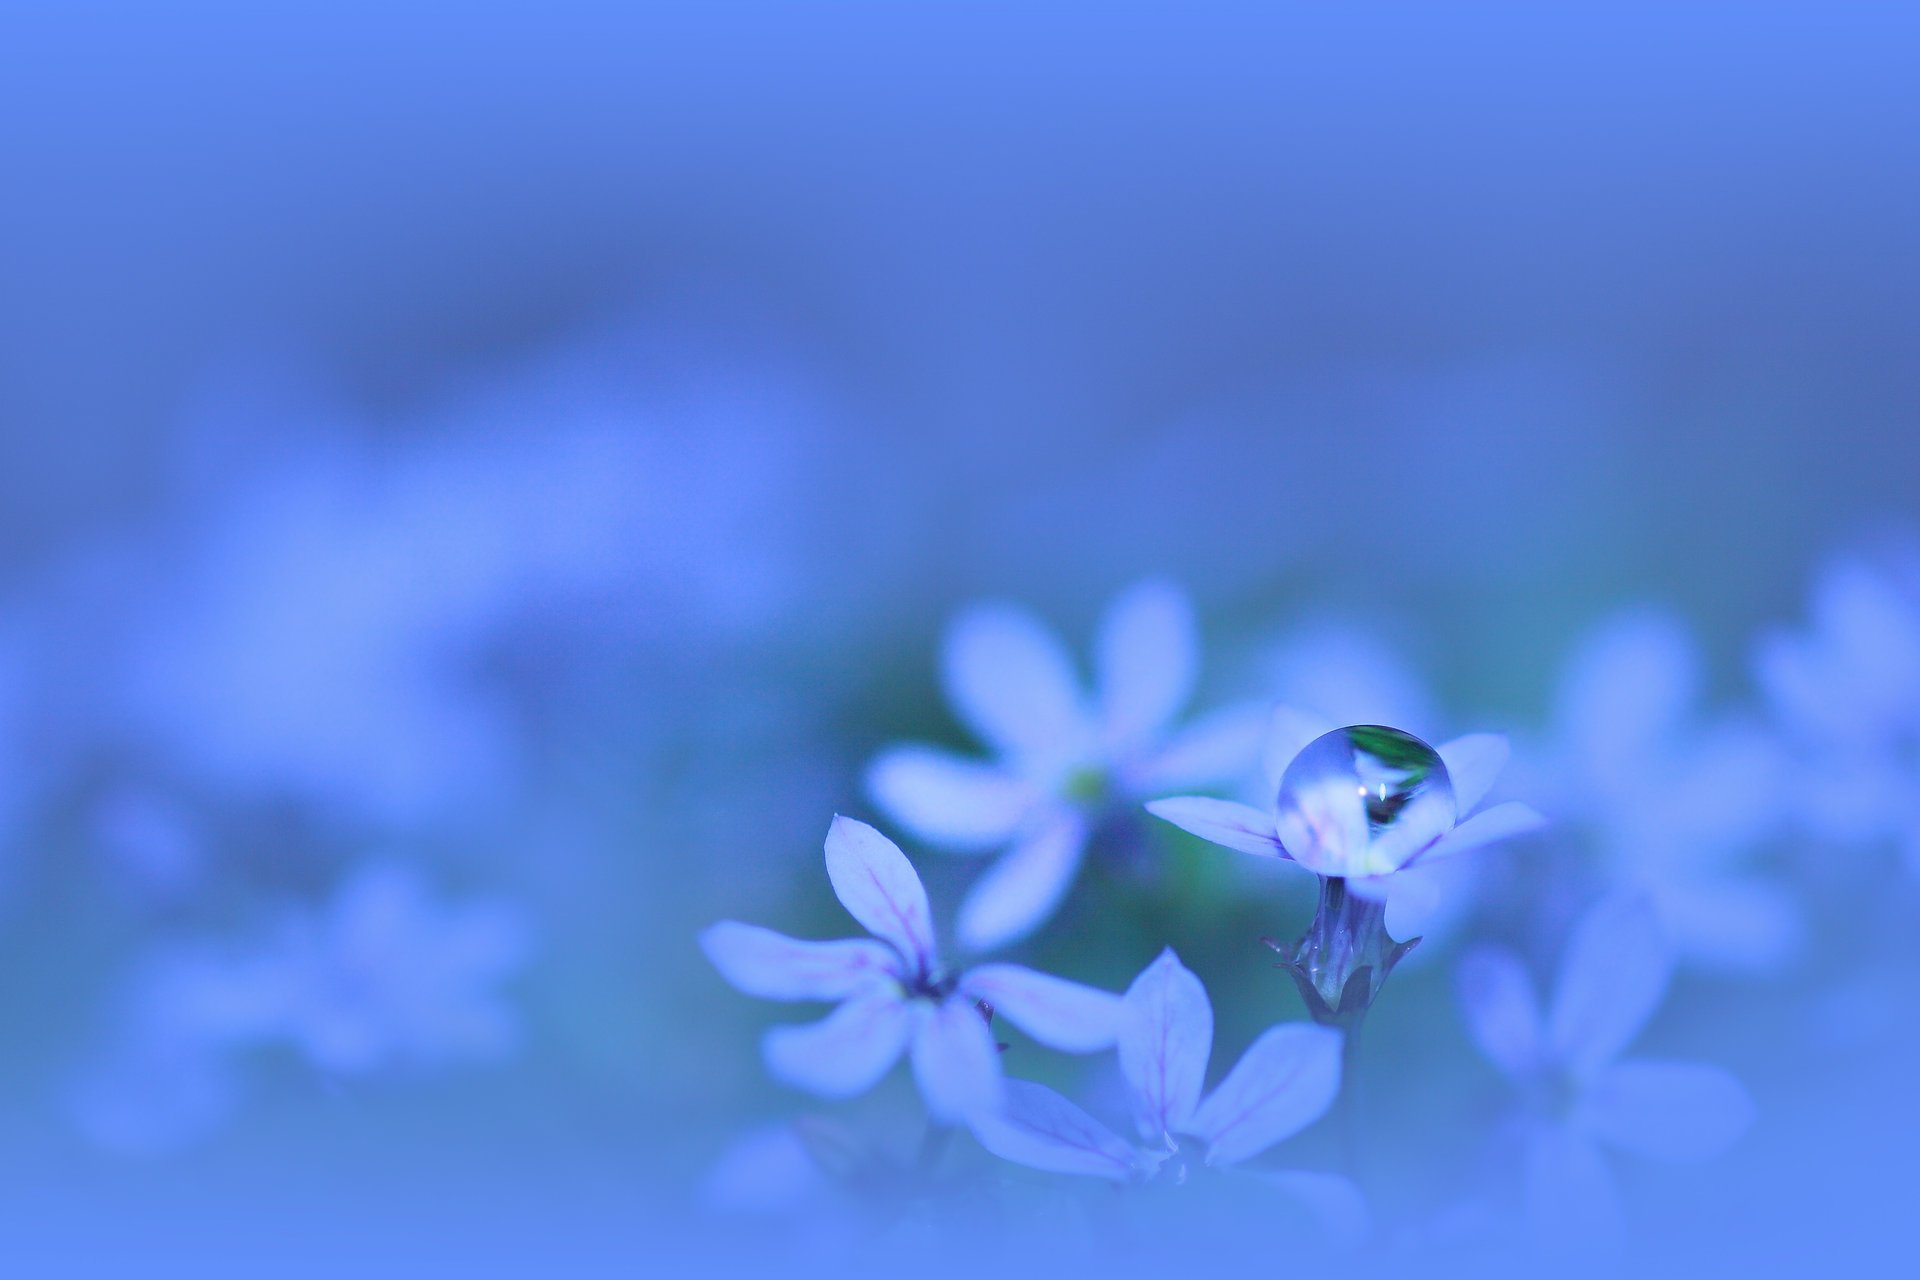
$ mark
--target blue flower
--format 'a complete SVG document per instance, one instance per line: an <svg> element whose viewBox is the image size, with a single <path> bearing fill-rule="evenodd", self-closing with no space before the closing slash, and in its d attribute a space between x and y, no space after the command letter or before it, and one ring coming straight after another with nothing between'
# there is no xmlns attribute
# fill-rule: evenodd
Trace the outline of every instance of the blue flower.
<svg viewBox="0 0 1920 1280"><path fill-rule="evenodd" d="M1671 971L1671 956L1652 905L1639 895L1617 894L1596 905L1575 929L1568 943L1552 1000L1543 1012L1523 961L1507 950L1485 945L1462 958L1457 989L1470 1033L1486 1058L1511 1082L1522 1100L1519 1122L1528 1213L1540 1230L1555 1237L1609 1235L1620 1229L1618 1198L1600 1148L1609 1147L1663 1160L1706 1160L1725 1150L1750 1125L1754 1109L1746 1090L1727 1071L1703 1064L1620 1057L1661 1003Z"/></svg>
<svg viewBox="0 0 1920 1280"><path fill-rule="evenodd" d="M1831 563L1816 583L1811 604L1811 627L1803 632L1776 631L1762 638L1755 653L1755 674L1794 750L1795 777L1789 794L1804 825L1826 839L1845 846L1887 845L1899 849L1916 875L1920 873L1920 825L1910 817L1920 798L1920 598L1902 589L1891 574L1857 559Z"/></svg>
<svg viewBox="0 0 1920 1280"><path fill-rule="evenodd" d="M1026 1081L1008 1080L1005 1110L973 1119L971 1127L980 1144L1002 1158L1037 1170L1130 1182L1168 1174L1184 1182L1194 1164L1225 1168L1249 1160L1316 1121L1328 1110L1340 1088L1342 1035L1339 1031L1306 1023L1276 1025L1261 1035L1210 1093L1205 1089L1215 1018L1203 984L1167 949L1136 978L1126 993L1117 1044L1119 1064L1132 1104L1138 1140L1128 1140L1052 1089ZM1341 1206L1333 1216L1352 1223L1361 1212L1357 1190L1332 1175L1291 1171L1260 1175L1322 1208ZM1184 1138L1200 1145L1193 1153L1181 1144Z"/></svg>
<svg viewBox="0 0 1920 1280"><path fill-rule="evenodd" d="M199 1136L231 1111L240 1093L239 1061L246 1053L288 1045L318 1071L344 1076L499 1056L513 1046L519 1028L497 985L522 965L528 938L519 912L498 901L440 904L416 870L392 864L371 864L346 879L326 904L287 911L265 937L232 944L206 941L158 948L135 970L112 1049L82 1075L72 1100L81 1126L103 1145L136 1148L171 1147Z"/></svg>
<svg viewBox="0 0 1920 1280"><path fill-rule="evenodd" d="M1786 889L1740 864L1779 828L1786 781L1777 744L1760 726L1732 716L1695 720L1701 673L1697 644L1682 622L1664 613L1632 610L1606 620L1581 645L1562 675L1550 742L1538 754L1530 784L1556 815L1584 827L1609 878L1622 887L1637 889L1651 900L1680 959L1716 969L1757 970L1775 966L1793 952L1801 929L1797 907Z"/></svg>
<svg viewBox="0 0 1920 1280"><path fill-rule="evenodd" d="M1148 811L1205 840L1257 856L1299 862L1322 877L1344 879L1353 894L1382 901L1401 888L1431 889L1433 883L1406 876L1408 871L1429 866L1456 853L1537 830L1544 820L1526 804L1509 802L1478 808L1506 762L1509 748L1504 736L1480 733L1454 739L1436 748L1450 781L1451 802L1434 803L1420 821L1399 823L1388 835L1414 834L1414 838L1377 838L1368 832L1363 814L1357 822L1343 821L1347 807L1359 812L1352 794L1344 790L1328 804L1338 811L1305 842L1290 827L1299 823L1299 814L1281 809L1281 785L1290 764L1311 744L1340 726L1311 713L1283 705L1274 711L1266 755L1268 794L1274 799L1267 809L1195 795L1149 802Z"/></svg>
<svg viewBox="0 0 1920 1280"><path fill-rule="evenodd" d="M355 872L323 907L289 917L262 963L277 982L284 998L276 1034L292 1042L317 1069L353 1075L393 1066L429 1066L501 1056L516 1044L519 1024L498 986L525 964L529 934L520 912L500 901L441 904L415 869L395 864L374 864Z"/></svg>
<svg viewBox="0 0 1920 1280"><path fill-rule="evenodd" d="M948 1123L1000 1107L1003 1084L999 1056L987 1022L998 1011L1042 1044L1065 1052L1090 1053L1111 1046L1117 1030L1119 997L1011 964L987 964L955 975L941 965L924 885L899 847L869 824L836 816L825 844L827 871L840 902L872 937L822 942L797 940L757 926L724 920L701 933L700 946L725 979L746 994L777 1000L839 1002L839 1009L817 1024L775 1027L763 1040L764 1059L771 1074L794 1087L826 1097L852 1097L872 1087L904 1053L908 1055L921 1093L933 1118Z"/></svg>
<svg viewBox="0 0 1920 1280"><path fill-rule="evenodd" d="M989 763L923 745L900 745L882 752L870 765L866 784L876 803L916 836L945 849L962 852L1007 851L969 892L960 909L956 932L962 944L982 951L1020 938L1052 916L1076 876L1094 823L1105 810L1179 788L1205 788L1231 781L1251 767L1258 751L1261 718L1249 707L1228 707L1176 732L1172 725L1191 695L1199 661L1196 628L1186 596L1169 583L1145 582L1120 595L1102 620L1096 646L1097 692L1088 697L1060 640L1027 612L1005 605L978 605L958 618L947 635L943 669L949 698L962 719L1000 756Z"/></svg>

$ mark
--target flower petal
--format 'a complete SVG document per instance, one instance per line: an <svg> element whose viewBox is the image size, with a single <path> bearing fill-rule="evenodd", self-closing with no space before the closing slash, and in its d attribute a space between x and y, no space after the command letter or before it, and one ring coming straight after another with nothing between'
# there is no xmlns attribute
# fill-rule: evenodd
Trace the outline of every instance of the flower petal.
<svg viewBox="0 0 1920 1280"><path fill-rule="evenodd" d="M1548 1043L1555 1058L1578 1073L1589 1074L1613 1060L1637 1035L1662 1000L1671 970L1670 954L1651 903L1639 894L1618 894L1601 901L1575 928L1566 949L1548 1021Z"/></svg>
<svg viewBox="0 0 1920 1280"><path fill-rule="evenodd" d="M1525 1201L1530 1224L1544 1243L1560 1246L1617 1242L1624 1232L1623 1215L1614 1181L1598 1148L1584 1135L1563 1125L1539 1125L1528 1135L1525 1151Z"/></svg>
<svg viewBox="0 0 1920 1280"><path fill-rule="evenodd" d="M1249 779L1259 761L1271 713L1261 704L1234 704L1210 712L1177 731L1157 756L1144 767L1134 782L1139 794L1153 794L1173 790L1202 789Z"/></svg>
<svg viewBox="0 0 1920 1280"><path fill-rule="evenodd" d="M1109 743L1118 748L1140 745L1159 736L1190 697L1197 673L1199 642L1191 605L1183 592L1171 582L1152 580L1135 585L1118 597L1103 618L1096 644L1096 665L1104 726Z"/></svg>
<svg viewBox="0 0 1920 1280"><path fill-rule="evenodd" d="M1024 937L1050 917L1069 888L1080 865L1087 836L1084 820L1072 811L1062 809L1023 837L988 869L972 887L961 904L956 930L963 945L977 951L986 951Z"/></svg>
<svg viewBox="0 0 1920 1280"><path fill-rule="evenodd" d="M1201 980L1184 967L1170 947L1136 977L1124 997L1126 1016L1118 1036L1118 1062L1135 1100L1137 1118L1142 1135L1153 1141L1184 1128L1200 1101L1213 1038L1214 1016Z"/></svg>
<svg viewBox="0 0 1920 1280"><path fill-rule="evenodd" d="M1312 1123L1325 1113L1340 1089L1342 1033L1327 1027L1297 1023L1273 1027L1256 1040L1187 1122L1184 1131L1209 1143L1207 1162L1211 1165L1227 1165L1248 1159Z"/></svg>
<svg viewBox="0 0 1920 1280"><path fill-rule="evenodd" d="M931 1118L948 1124L999 1110L1002 1102L1002 1078L998 1051L984 1017L970 998L963 995L947 998L924 1018L912 1041L912 1069Z"/></svg>
<svg viewBox="0 0 1920 1280"><path fill-rule="evenodd" d="M992 848L1010 839L1039 796L1032 783L993 766L926 746L908 745L886 749L870 763L866 776L867 790L873 801L914 835L933 844L964 850Z"/></svg>
<svg viewBox="0 0 1920 1280"><path fill-rule="evenodd" d="M1149 812L1205 840L1244 852L1265 857L1284 857L1275 832L1273 815L1243 804L1206 797L1189 796L1152 801L1145 806Z"/></svg>
<svg viewBox="0 0 1920 1280"><path fill-rule="evenodd" d="M1699 662L1694 639L1681 621L1665 612L1632 609L1601 622L1572 658L1559 691L1555 722L1564 741L1571 743L1581 766L1609 777L1639 768L1651 749L1677 727L1696 695Z"/></svg>
<svg viewBox="0 0 1920 1280"><path fill-rule="evenodd" d="M1274 707L1269 716L1268 732L1263 751L1263 765L1269 796L1277 795L1286 770L1296 756L1316 739L1342 726L1316 713L1282 703Z"/></svg>
<svg viewBox="0 0 1920 1280"><path fill-rule="evenodd" d="M1093 1117L1055 1091L1028 1081L1006 1080L1004 1108L999 1114L977 1115L971 1122L972 1132L983 1147L1000 1158L1046 1172L1098 1177L1126 1182L1135 1173L1137 1154L1133 1147Z"/></svg>
<svg viewBox="0 0 1920 1280"><path fill-rule="evenodd" d="M1746 1089L1728 1071L1705 1064L1643 1060L1615 1063L1596 1077L1583 1095L1574 1122L1597 1140L1652 1158L1675 1161L1709 1160L1725 1151L1752 1123L1755 1107Z"/></svg>
<svg viewBox="0 0 1920 1280"><path fill-rule="evenodd" d="M1798 952L1804 940L1804 923L1798 898L1782 886L1754 876L1717 875L1700 881L1679 880L1648 885L1663 925L1678 956L1695 967L1730 973L1758 974L1776 972Z"/></svg>
<svg viewBox="0 0 1920 1280"><path fill-rule="evenodd" d="M1470 814L1486 796L1509 759L1511 751L1509 741L1503 734L1475 733L1456 738L1436 748L1451 779L1458 814Z"/></svg>
<svg viewBox="0 0 1920 1280"><path fill-rule="evenodd" d="M1435 841L1418 859L1423 863L1538 831L1547 825L1545 817L1529 806L1519 801L1509 801L1491 807L1474 814Z"/></svg>
<svg viewBox="0 0 1920 1280"><path fill-rule="evenodd" d="M986 742L1012 757L1051 759L1070 753L1083 744L1089 722L1071 660L1056 636L1028 612L1008 605L988 604L970 607L949 627L944 654L944 675L949 698L960 717Z"/></svg>
<svg viewBox="0 0 1920 1280"><path fill-rule="evenodd" d="M763 1056L770 1074L785 1083L820 1096L836 1098L852 1097L869 1089L887 1072L904 1050L913 1029L912 1010L896 991L882 988L849 1000L833 1013L814 1024L772 1027L763 1038Z"/></svg>
<svg viewBox="0 0 1920 1280"><path fill-rule="evenodd" d="M1012 964L987 964L969 971L960 982L961 991L983 1001L1042 1044L1065 1053L1092 1053L1112 1046L1119 1031L1123 1008L1120 996Z"/></svg>
<svg viewBox="0 0 1920 1280"><path fill-rule="evenodd" d="M834 817L825 845L827 869L836 894L849 913L875 936L895 946L909 963L924 973L936 967L937 951L926 892L915 870L896 844L869 824L841 816Z"/></svg>
<svg viewBox="0 0 1920 1280"><path fill-rule="evenodd" d="M840 1000L897 974L898 959L890 947L869 938L804 942L765 928L732 921L721 921L704 930L698 938L702 949L726 981L745 994L774 1000Z"/></svg>
<svg viewBox="0 0 1920 1280"><path fill-rule="evenodd" d="M1443 860L1433 863L1420 861L1387 877L1386 922L1390 935L1396 938L1426 937L1436 942L1462 921L1481 892L1482 870L1473 859Z"/></svg>
<svg viewBox="0 0 1920 1280"><path fill-rule="evenodd" d="M1456 991L1470 1034L1485 1057L1509 1077L1523 1077L1539 1064L1543 1039L1542 1015L1532 980L1519 956L1504 948L1482 944L1463 955L1456 973Z"/></svg>

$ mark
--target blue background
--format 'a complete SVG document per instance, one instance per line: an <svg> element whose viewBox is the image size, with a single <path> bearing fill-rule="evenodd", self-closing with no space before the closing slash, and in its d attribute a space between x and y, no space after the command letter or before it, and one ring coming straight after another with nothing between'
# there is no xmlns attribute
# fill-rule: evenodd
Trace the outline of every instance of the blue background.
<svg viewBox="0 0 1920 1280"><path fill-rule="evenodd" d="M1221 690L1293 621L1338 614L1390 639L1467 727L1539 724L1563 655L1616 605L1668 605L1701 632L1716 700L1750 700L1749 638L1795 618L1824 556L1913 516L1920 454L1920 113L1913 21L1897 9L1384 7L940 5L59 5L12 4L0 19L0 954L0 1248L37 1273L160 1274L215 1249L236 1273L641 1272L680 1242L714 1249L685 1206L729 1133L792 1102L761 1079L752 1044L769 1011L724 989L691 944L721 914L829 937L840 927L816 861L829 814L863 812L861 761L903 735L962 742L934 680L941 624L978 594L1025 600L1082 646L1102 601L1144 573L1172 574L1197 597ZM449 891L515 903L535 941L510 991L523 1025L515 1053L475 1067L340 1082L279 1059L251 1065L246 1102L194 1141L134 1154L90 1141L65 1099L117 1016L114 993L157 944L254 928L264 901L320 899L348 866L375 855L419 865ZM1675 1042L1748 1068L1764 1124L1731 1169L1653 1176L1649 1227L1676 1267L1872 1249L1896 1230L1877 1194L1913 1177L1910 1034L1874 1056L1772 1069L1810 972L1778 987L1702 987ZM115 861L99 810L128 792L159 808L161 870ZM404 691L330 696L369 669Z"/></svg>

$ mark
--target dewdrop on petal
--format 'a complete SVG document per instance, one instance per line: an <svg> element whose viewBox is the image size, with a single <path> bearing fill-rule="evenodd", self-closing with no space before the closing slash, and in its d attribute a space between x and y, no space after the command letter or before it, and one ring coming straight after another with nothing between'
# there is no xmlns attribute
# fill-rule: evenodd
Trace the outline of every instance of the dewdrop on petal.
<svg viewBox="0 0 1920 1280"><path fill-rule="evenodd" d="M1398 870L1456 825L1458 814L1451 777L1438 751L1417 737L1386 726L1356 725L1323 734L1301 751L1284 770L1276 801L1276 836L1290 858L1324 877L1355 878L1382 876Z"/></svg>

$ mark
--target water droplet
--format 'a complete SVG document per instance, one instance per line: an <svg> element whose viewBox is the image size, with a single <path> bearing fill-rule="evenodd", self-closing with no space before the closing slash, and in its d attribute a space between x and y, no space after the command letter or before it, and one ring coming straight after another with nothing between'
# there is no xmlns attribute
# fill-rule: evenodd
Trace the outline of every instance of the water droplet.
<svg viewBox="0 0 1920 1280"><path fill-rule="evenodd" d="M1294 860L1322 875L1349 877L1379 876L1400 869L1457 822L1457 808L1449 774L1437 751L1420 739L1394 728L1359 724L1324 734L1305 747L1285 769L1277 798L1277 830L1282 845Z"/></svg>

